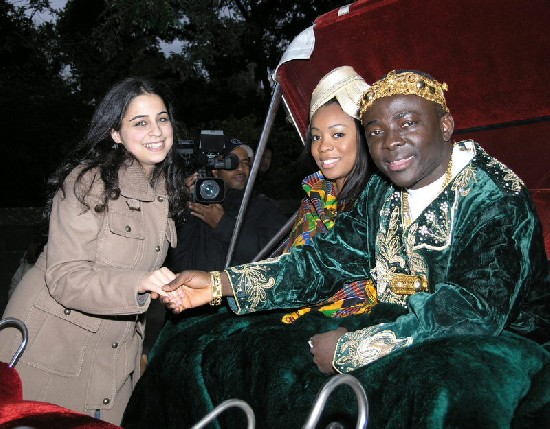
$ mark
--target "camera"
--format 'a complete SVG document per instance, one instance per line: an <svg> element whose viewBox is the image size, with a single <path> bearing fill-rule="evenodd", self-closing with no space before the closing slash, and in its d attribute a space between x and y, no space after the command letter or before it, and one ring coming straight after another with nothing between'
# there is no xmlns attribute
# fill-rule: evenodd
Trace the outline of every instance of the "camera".
<svg viewBox="0 0 550 429"><path fill-rule="evenodd" d="M237 168L239 164L238 157L230 153L226 156L221 157L224 153L226 145L226 139L222 130L202 130L200 134L200 139L197 146L193 140L178 140L176 148L176 152L185 159L193 164L198 173L198 177L194 185L191 195L192 201L204 204L213 203L222 203L225 195L225 184L223 179L213 177L212 170L232 170Z"/></svg>

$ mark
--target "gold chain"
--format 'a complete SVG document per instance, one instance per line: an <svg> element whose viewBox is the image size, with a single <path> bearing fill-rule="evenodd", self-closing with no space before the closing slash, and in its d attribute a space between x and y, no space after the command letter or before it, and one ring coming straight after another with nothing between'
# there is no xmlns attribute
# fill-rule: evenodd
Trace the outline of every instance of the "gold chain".
<svg viewBox="0 0 550 429"><path fill-rule="evenodd" d="M453 152L451 152L451 156L446 170L445 173L445 178L440 192L443 192L447 186L448 186L452 179L453 158Z"/></svg>
<svg viewBox="0 0 550 429"><path fill-rule="evenodd" d="M410 213L409 196L407 190L403 188L401 191L402 211L402 218L404 226L404 230L408 228L412 222ZM445 172L445 178L440 192L443 192L452 180L453 157L451 151L451 156Z"/></svg>
<svg viewBox="0 0 550 429"><path fill-rule="evenodd" d="M403 229L407 229L410 225L412 222L410 212L408 193L406 189L402 189L401 193L402 207L402 209Z"/></svg>

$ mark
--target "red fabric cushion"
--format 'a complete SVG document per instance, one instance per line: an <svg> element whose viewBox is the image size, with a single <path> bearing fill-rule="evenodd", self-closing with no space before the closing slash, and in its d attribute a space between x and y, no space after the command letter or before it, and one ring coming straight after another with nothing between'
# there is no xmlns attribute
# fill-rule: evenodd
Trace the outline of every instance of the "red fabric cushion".
<svg viewBox="0 0 550 429"><path fill-rule="evenodd" d="M4 429L11 428L16 428L22 426L27 426L38 429L122 429L120 427L68 409L52 404L42 402L28 401L17 402L0 404L0 428Z"/></svg>
<svg viewBox="0 0 550 429"><path fill-rule="evenodd" d="M4 402L21 401L23 397L22 394L22 382L15 368L9 368L7 363L0 362L0 404L4 403Z"/></svg>
<svg viewBox="0 0 550 429"><path fill-rule="evenodd" d="M123 428L94 418L50 403L22 400L22 382L15 368L9 368L6 363L0 362L0 428L4 429L28 426L37 429L120 429Z"/></svg>

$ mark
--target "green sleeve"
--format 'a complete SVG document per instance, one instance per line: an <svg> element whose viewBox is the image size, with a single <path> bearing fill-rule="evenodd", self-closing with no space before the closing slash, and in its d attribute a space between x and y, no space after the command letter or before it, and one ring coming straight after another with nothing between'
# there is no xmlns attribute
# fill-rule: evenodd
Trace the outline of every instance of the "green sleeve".
<svg viewBox="0 0 550 429"><path fill-rule="evenodd" d="M540 223L528 198L523 194L493 199L469 198L463 205L462 213L458 213L446 267L436 267L445 273L435 280L434 293L418 293L410 296L408 314L400 317L394 322L382 324L345 334L339 339L334 359L334 367L341 372L348 372L365 365L395 350L426 340L462 335L498 335L516 319L531 287L541 281L539 276L545 264ZM423 255L428 262L431 255L427 251Z"/></svg>
<svg viewBox="0 0 550 429"><path fill-rule="evenodd" d="M290 252L277 258L234 267L226 269L236 298L229 298L230 307L238 314L281 308L295 308L324 301L335 293L343 283L362 279L370 278L374 251L369 244L367 231L373 216L368 213L368 203L373 199L368 185L352 210L338 215L334 227L325 234L319 234L314 237L309 245L292 248Z"/></svg>

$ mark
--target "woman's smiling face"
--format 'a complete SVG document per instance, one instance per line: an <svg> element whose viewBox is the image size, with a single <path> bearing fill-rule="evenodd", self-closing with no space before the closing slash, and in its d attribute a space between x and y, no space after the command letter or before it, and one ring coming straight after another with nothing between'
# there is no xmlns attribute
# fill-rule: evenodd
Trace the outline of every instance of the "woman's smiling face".
<svg viewBox="0 0 550 429"><path fill-rule="evenodd" d="M111 135L116 143L124 145L128 152L132 153L145 170L147 175L150 175L155 165L161 162L165 159L173 144L173 129L164 101L156 94L144 94L134 98L129 105L120 127L119 131L112 130Z"/></svg>
<svg viewBox="0 0 550 429"><path fill-rule="evenodd" d="M337 192L341 191L347 177L355 165L357 154L357 128L354 119L344 112L337 102L330 102L317 110L313 116L311 122L311 134L312 138L311 149L311 153L322 173L327 178L335 182Z"/></svg>

